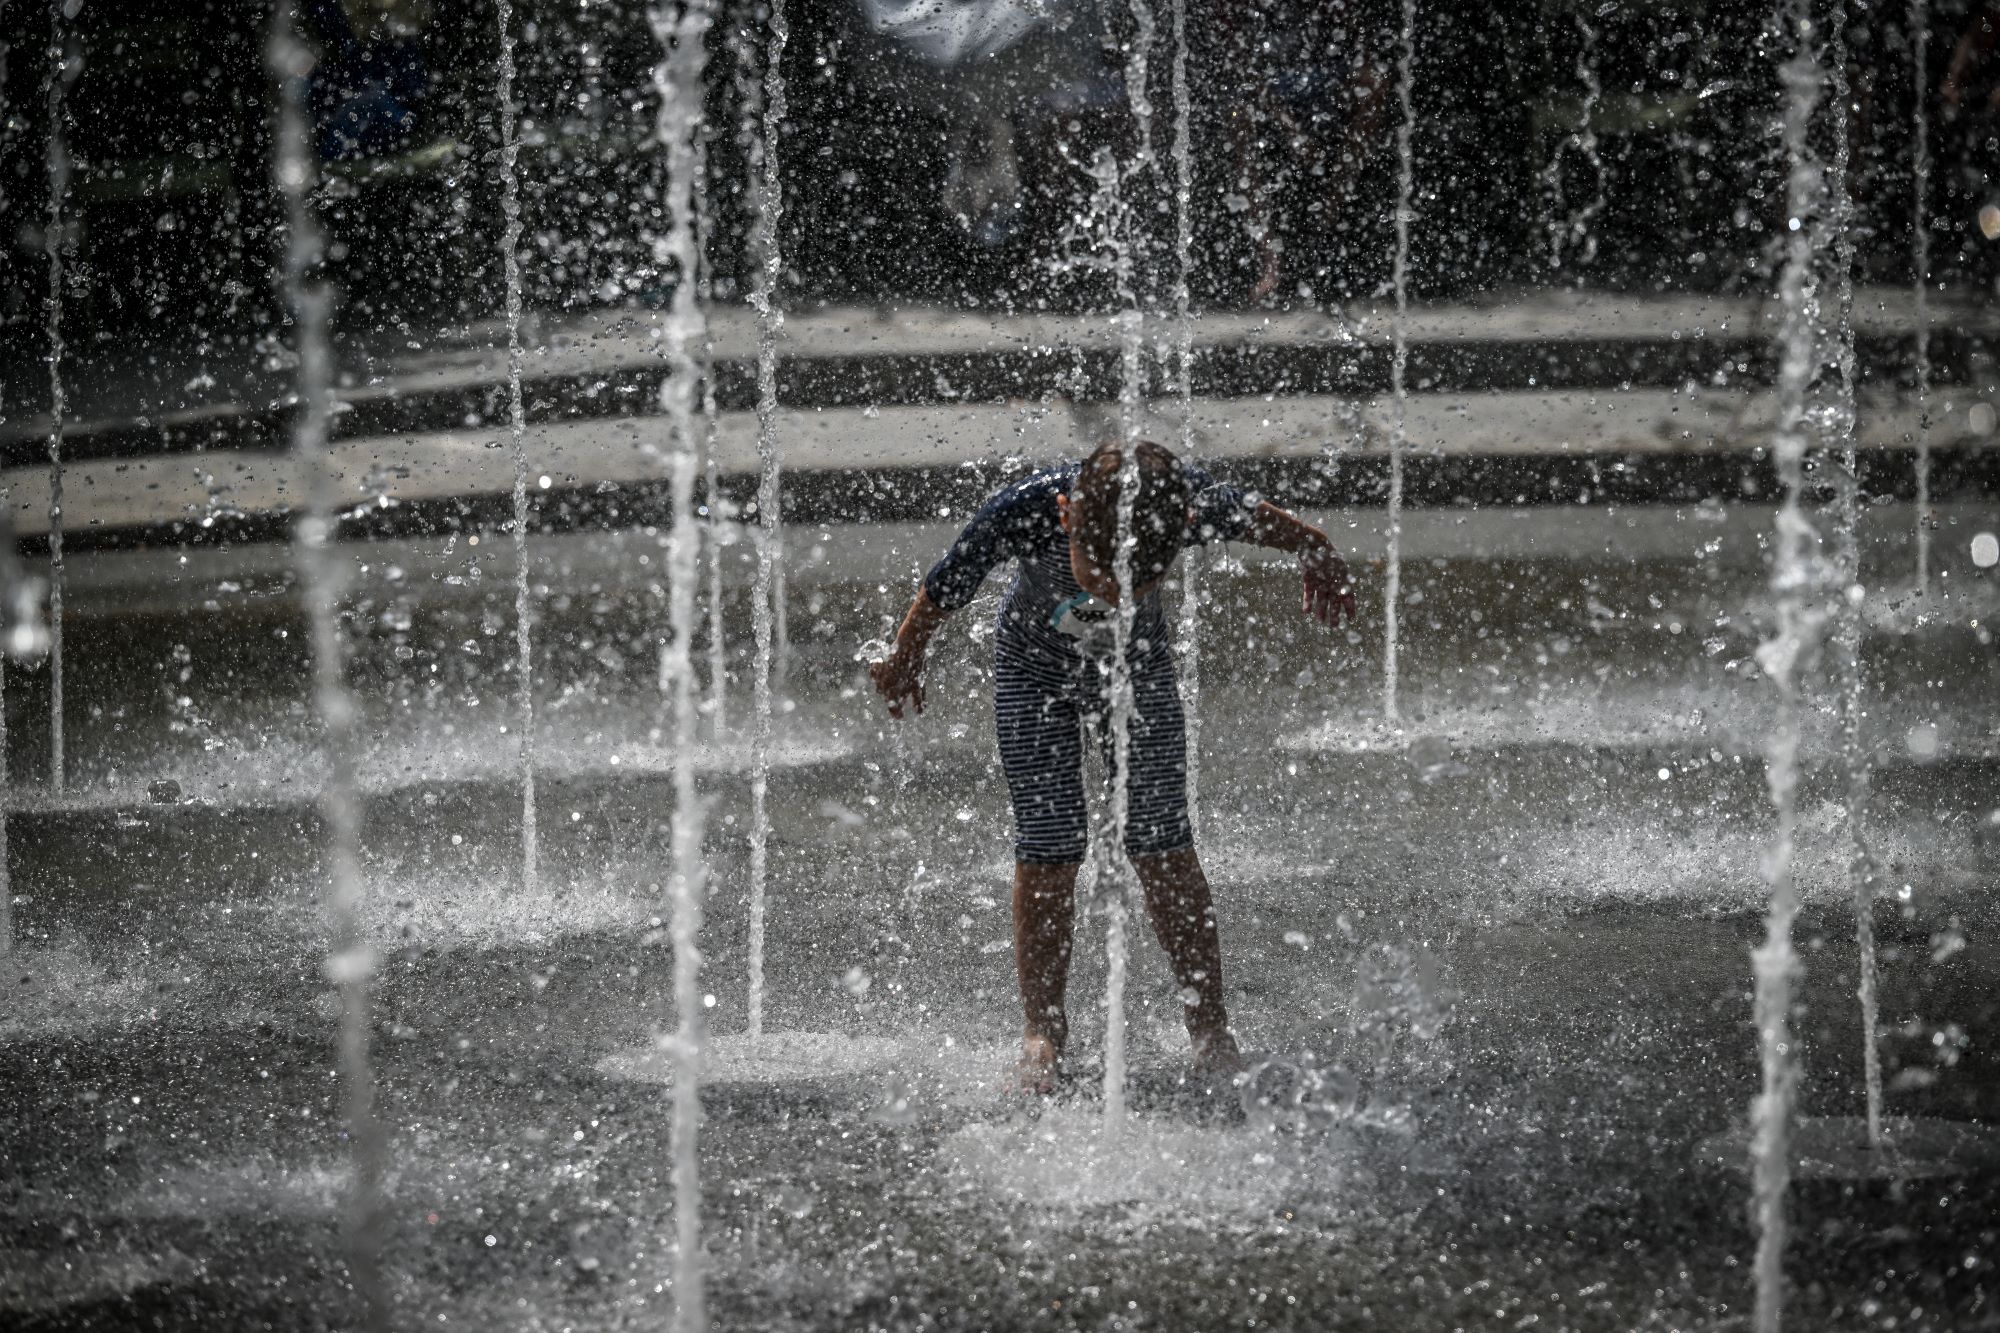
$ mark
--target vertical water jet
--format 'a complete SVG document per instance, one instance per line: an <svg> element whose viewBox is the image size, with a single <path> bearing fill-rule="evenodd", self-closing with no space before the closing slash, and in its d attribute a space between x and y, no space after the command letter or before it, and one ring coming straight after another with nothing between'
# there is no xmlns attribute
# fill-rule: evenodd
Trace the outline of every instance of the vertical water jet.
<svg viewBox="0 0 2000 1333"><path fill-rule="evenodd" d="M7 751L5 652L0 650L0 988L12 995L16 982L16 937L13 919L7 819L12 796L11 775ZM10 568L17 551L13 531L10 490L0 487L0 541L6 544L0 551L0 569ZM0 107L5 107L8 44L0 39ZM9 136L5 127L0 124L0 156L4 156Z"/></svg>
<svg viewBox="0 0 2000 1333"><path fill-rule="evenodd" d="M1836 513L1834 554L1839 590L1833 636L1838 684L1838 754L1846 812L1849 890L1855 916L1859 972L1856 992L1860 1010L1868 1141L1877 1150L1882 1146L1882 1075L1878 1037L1877 966L1873 916L1876 877L1866 834L1872 779L1862 727L1864 700L1862 589L1859 531L1861 492L1858 451L1855 437L1857 368L1853 324L1855 244L1853 229L1854 209L1848 178L1852 158L1846 0L1833 0L1828 85L1833 105L1833 152L1827 184L1827 227L1832 239L1836 315L1830 358L1836 373L1827 433L1835 457Z"/></svg>
<svg viewBox="0 0 2000 1333"><path fill-rule="evenodd" d="M1930 240L1927 215L1931 165L1928 114L1928 0L1911 0L1908 12L1912 38L1913 168L1912 222L1913 297L1915 326L1914 369L1918 416L1918 431L1915 455L1915 577L1918 596L1927 597L1930 566L1930 435L1929 396L1931 376L1928 289L1930 265Z"/></svg>
<svg viewBox="0 0 2000 1333"><path fill-rule="evenodd" d="M522 891L531 894L538 889L538 841L535 772L532 628L528 545L529 499L521 333L523 299L519 249L522 227L518 172L518 115L514 104L515 44L511 29L511 0L498 0L497 18L500 43L496 110L500 121L503 230L502 242L508 346L509 425L513 467L512 517L515 570L516 662L516 723L520 732L518 751L522 799L521 832Z"/></svg>
<svg viewBox="0 0 2000 1333"><path fill-rule="evenodd" d="M1174 166L1175 222L1175 302L1174 383L1181 414L1180 455L1185 461L1193 455L1191 271L1192 265L1192 194L1193 190L1191 97L1188 84L1186 17L1187 0L1172 0L1171 27L1173 46L1171 82L1174 111L1174 139L1171 152ZM1190 817L1199 829L1201 647L1200 640L1201 582L1200 547L1184 552L1181 562L1181 683L1186 717L1187 799Z"/></svg>
<svg viewBox="0 0 2000 1333"><path fill-rule="evenodd" d="M704 96L705 40L711 21L710 0L682 0L677 13L664 7L650 11L653 30L664 51L653 76L659 101L656 127L667 161L665 258L673 265L675 283L665 327L668 373L659 391L672 446L670 458L671 533L668 556L669 638L662 665L671 718L675 804L671 828L670 922L677 1031L670 1043L673 1069L672 1172L676 1233L673 1285L676 1333L697 1333L706 1327L699 1167L700 1093L705 1026L699 943L706 878L702 857L703 816L696 788L696 721L692 643L701 528L694 511L697 468L697 349L706 342L705 317L697 298L698 236L693 197Z"/></svg>
<svg viewBox="0 0 2000 1333"><path fill-rule="evenodd" d="M1572 16L1582 41L1574 70L1584 88L1577 131L1559 144L1543 177L1551 191L1555 210L1565 215L1549 219L1551 269L1562 267L1564 245L1578 247L1577 261L1586 265L1595 257L1596 239L1590 230L1592 222L1605 206L1604 170L1596 129L1596 112L1603 95L1596 64L1598 30L1592 27L1581 11ZM1563 148L1574 144L1592 170L1594 194L1591 202L1574 214L1567 213L1563 177Z"/></svg>
<svg viewBox="0 0 2000 1333"><path fill-rule="evenodd" d="M1408 357L1407 345L1409 228L1413 194L1413 103L1415 0L1404 0L1402 7L1401 47L1397 88L1401 117L1396 136L1399 166L1392 278L1395 304L1391 380L1394 415L1390 443L1390 470L1386 522L1388 550L1384 592L1384 722L1392 727L1398 720L1399 603L1401 584L1401 528L1407 412L1406 374Z"/></svg>
<svg viewBox="0 0 2000 1333"><path fill-rule="evenodd" d="M1129 758L1134 699L1129 653L1136 610L1130 548L1139 471L1138 458L1140 384L1143 376L1142 317L1135 305L1118 315L1121 355L1120 424L1122 444L1113 575L1119 590L1109 674L1109 721L1112 739L1112 779L1104 837L1097 839L1098 882L1107 908L1107 958L1104 1090L1106 1124L1116 1127L1126 1118L1127 1032L1125 1002L1129 949L1129 910L1133 873L1124 845L1129 818ZM1121 244L1116 269L1120 298L1130 298L1130 250ZM1109 188L1116 190L1119 177L1116 163L1107 159ZM1122 210L1111 215L1122 225Z"/></svg>
<svg viewBox="0 0 2000 1333"><path fill-rule="evenodd" d="M1779 693L1778 717L1767 750L1767 781L1776 817L1774 841L1764 860L1770 889L1766 940L1754 953L1755 1011L1763 1088L1751 1107L1753 1202L1757 1239L1754 1266L1757 1333L1777 1333L1781 1323L1792 1119L1799 1068L1789 1018L1797 960L1791 936L1800 901L1793 863L1803 708L1801 680L1819 645L1824 616L1816 554L1817 535L1802 505L1808 430L1808 398L1818 359L1813 241L1822 185L1808 137L1823 83L1807 0L1787 0L1778 17L1792 50L1780 70L1784 92L1782 141L1788 163L1785 250L1779 285L1782 320L1779 351L1778 420L1772 447L1783 496L1777 519L1770 583L1777 616L1773 636L1758 649L1758 662Z"/></svg>
<svg viewBox="0 0 2000 1333"><path fill-rule="evenodd" d="M63 372L65 346L63 329L65 268L71 165L64 119L67 110L65 93L71 74L70 38L65 27L64 0L50 0L51 31L48 60L46 163L49 193L44 239L48 270L47 336L50 395L50 423L47 448L49 464L49 551L50 787L59 794L64 788L66 771L64 712L64 609L65 573L63 539L64 430L68 407Z"/></svg>
<svg viewBox="0 0 2000 1333"><path fill-rule="evenodd" d="M1119 418L1121 449L1113 573L1119 592L1109 673L1109 720L1112 743L1112 784L1100 859L1099 885L1107 883L1107 960L1104 1092L1106 1125L1116 1128L1127 1115L1127 1030L1125 997L1129 952L1129 907L1136 877L1124 845L1130 810L1130 748L1135 702L1129 655L1137 611L1132 563L1135 505L1140 476L1137 448L1141 433L1141 404L1145 389L1144 314L1135 291L1144 224L1129 192L1153 161L1151 107L1147 88L1150 48L1157 31L1148 0L1131 0L1135 31L1128 48L1124 73L1126 92L1136 121L1137 145L1133 164L1127 170L1107 151L1098 158L1101 205L1118 313L1114 317L1120 349Z"/></svg>
<svg viewBox="0 0 2000 1333"><path fill-rule="evenodd" d="M330 546L339 485L327 447L333 407L328 329L333 297L318 270L324 254L312 203L317 184L305 99L312 57L297 34L296 0L277 5L267 51L268 66L279 90L275 175L287 211L284 288L297 334L297 403L291 452L306 502L296 521L294 549L310 623L315 701L323 730L324 774L318 801L328 872L324 899L330 940L324 971L341 996L339 1056L352 1173L343 1210L347 1261L354 1288L362 1303L365 1328L386 1329L388 1310L381 1258L386 1141L375 1108L375 1081L370 1048L370 987L374 963L363 916L364 888L359 865L359 807L355 790L355 710L345 682L345 650L338 616L345 574Z"/></svg>
<svg viewBox="0 0 2000 1333"><path fill-rule="evenodd" d="M769 824L768 792L773 736L773 674L783 683L781 478L782 458L777 439L777 340L784 321L777 294L782 268L779 234L783 202L777 139L788 111L782 68L789 32L782 0L767 0L769 29L761 87L755 100L745 97L744 119L750 131L756 213L752 239L754 279L750 300L759 315L757 429L760 472L757 495L759 535L753 602L754 670L749 884L749 1034L754 1038L762 1034ZM737 47L744 83L755 89L757 48L745 35Z"/></svg>
<svg viewBox="0 0 2000 1333"><path fill-rule="evenodd" d="M6 710L6 654L0 651L0 986L8 996L14 994L17 980L17 943L13 912L9 858L10 838L8 823L12 799L12 779L7 747L8 737ZM0 534L11 543L11 523L0 527ZM6 505L11 497L0 491L0 505Z"/></svg>
<svg viewBox="0 0 2000 1333"><path fill-rule="evenodd" d="M719 483L719 408L716 394L714 336L708 313L713 307L714 264L712 255L715 220L712 205L709 174L713 125L704 113L696 136L692 202L694 221L697 280L696 296L702 312L702 337L700 373L701 466L704 520L709 731L718 744L728 732L727 648L723 619L722 542L723 503Z"/></svg>

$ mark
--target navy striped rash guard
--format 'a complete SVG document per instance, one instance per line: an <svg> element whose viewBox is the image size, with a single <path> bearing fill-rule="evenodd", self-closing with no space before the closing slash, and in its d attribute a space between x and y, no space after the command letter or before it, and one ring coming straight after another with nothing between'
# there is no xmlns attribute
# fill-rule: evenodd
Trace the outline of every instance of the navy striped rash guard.
<svg viewBox="0 0 2000 1333"><path fill-rule="evenodd" d="M1040 470L995 492L972 517L947 553L929 571L922 584L931 602L942 611L956 611L971 603L990 571L1009 559L1019 561L1017 573L1003 601L996 624L998 649L1072 660L1080 653L1077 637L1057 628L1058 611L1086 600L1071 571L1068 537L1060 525L1057 496L1070 493L1082 463L1073 461ZM1182 547L1239 539L1247 529L1259 500L1253 493L1214 481L1204 469L1183 463L1192 511ZM1169 642L1158 589L1142 599L1134 624L1131 656L1138 657Z"/></svg>

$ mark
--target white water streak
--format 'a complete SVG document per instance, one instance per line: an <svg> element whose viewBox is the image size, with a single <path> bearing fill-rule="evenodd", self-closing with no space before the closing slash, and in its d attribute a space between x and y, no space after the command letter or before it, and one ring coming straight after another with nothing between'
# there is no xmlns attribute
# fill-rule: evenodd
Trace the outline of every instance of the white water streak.
<svg viewBox="0 0 2000 1333"><path fill-rule="evenodd" d="M1187 65L1186 0L1172 0L1171 21L1173 48L1171 78L1174 119L1173 159L1175 182L1175 388L1181 411L1180 458L1190 460L1193 453L1191 272L1192 264L1192 117ZM1202 598L1200 549L1196 548L1182 555L1182 585L1180 677L1186 722L1186 795L1191 820L1199 830L1201 648L1200 637Z"/></svg>
<svg viewBox="0 0 2000 1333"><path fill-rule="evenodd" d="M374 963L364 920L364 882L359 870L359 807L354 784L355 710L344 680L344 644L338 616L345 565L328 550L339 483L329 458L328 435L332 412L331 356L327 332L333 296L315 275L323 251L313 210L316 170L304 103L311 56L296 34L296 0L276 9L266 58L281 91L274 174L288 213L284 284L296 327L299 405L292 448L305 491L305 506L297 521L295 551L311 624L315 699L324 734L325 776L318 804L326 842L325 907L330 937L326 971L341 999L339 1059L352 1168L344 1210L348 1269L369 1329L387 1328L388 1304L381 1268L386 1137L375 1112L375 1083L370 1050L370 989Z"/></svg>
<svg viewBox="0 0 2000 1333"><path fill-rule="evenodd" d="M18 982L16 964L17 941L13 916L9 854L8 814L12 803L12 782L7 750L8 738L6 716L5 653L0 651L0 985L10 997L15 994ZM0 505L6 505L12 497L0 490Z"/></svg>
<svg viewBox="0 0 2000 1333"><path fill-rule="evenodd" d="M754 725L749 859L748 1028L754 1038L762 1033L765 989L764 964L769 827L768 793L773 724L773 676L781 667L781 645L773 642L783 629L776 615L783 597L780 497L782 460L777 439L777 340L784 320L776 296L783 265L778 236L783 204L777 141L787 109L782 67L789 31L781 0L771 0L761 89L756 79L757 46L745 38L737 46L757 210L751 249L757 265L750 300L759 315L757 422L759 459L757 568L753 596L753 628L756 658L753 688Z"/></svg>
<svg viewBox="0 0 2000 1333"><path fill-rule="evenodd" d="M776 436L778 338L784 322L779 293L783 269L781 231L784 201L781 176L780 139L789 111L783 68L790 30L782 0L768 0L770 32L764 74L763 116L759 138L762 148L757 185L756 253L760 262L758 287L751 300L759 312L758 378L759 449L765 477L760 479L760 517L771 553L769 598L773 620L775 691L785 694L789 672L788 601L781 505L782 454Z"/></svg>
<svg viewBox="0 0 2000 1333"><path fill-rule="evenodd" d="M65 786L64 666L63 608L65 585L62 512L64 471L63 452L67 402L63 371L65 348L63 330L66 243L70 225L67 217L71 172L67 135L64 129L67 86L73 74L69 37L65 29L63 0L52 0L47 96L48 134L46 156L49 189L45 241L49 278L47 334L49 348L50 422L48 441L49 474L50 630L50 787L59 794Z"/></svg>
<svg viewBox="0 0 2000 1333"><path fill-rule="evenodd" d="M1909 21L1912 34L1913 120L1914 147L1913 165L1912 224L1916 394L1919 422L1915 456L1916 516L1916 584L1919 595L1927 595L1930 569L1930 433L1929 396L1931 376L1928 294L1930 267L1930 240L1927 205L1932 166L1929 141L1928 0L1910 0Z"/></svg>
<svg viewBox="0 0 2000 1333"><path fill-rule="evenodd" d="M1606 205L1603 164L1596 129L1596 111L1603 92L1596 68L1597 33L1580 11L1572 16L1582 39L1575 70L1584 87L1577 130L1562 137L1541 176L1552 203L1552 216L1547 220L1550 268L1561 268L1565 246L1580 246L1579 262L1587 263L1596 256L1596 241L1590 225ZM1574 147L1592 168L1594 183L1593 201L1574 214L1567 211L1564 166L1565 152Z"/></svg>
<svg viewBox="0 0 2000 1333"><path fill-rule="evenodd" d="M1143 238L1141 212L1127 195L1153 159L1151 109L1147 88L1150 48L1157 32L1149 3L1131 0L1136 32L1127 54L1124 82L1138 127L1138 154L1129 172L1107 155L1101 162L1101 186L1107 193L1103 211L1119 309L1116 319L1120 350L1119 414L1121 446L1113 573L1119 592L1111 654L1109 704L1113 759L1112 788L1101 865L1112 873L1107 902L1107 959L1104 1091L1106 1126L1120 1128L1127 1117L1127 1020L1125 1000L1129 953L1129 909L1135 877L1124 845L1129 822L1131 730L1135 706L1129 654L1138 607L1132 565L1135 508L1140 482L1138 451L1144 386L1144 315L1136 295L1135 278Z"/></svg>
<svg viewBox="0 0 2000 1333"><path fill-rule="evenodd" d="M1780 71L1785 92L1783 136L1788 163L1785 256L1779 291L1782 314L1777 426L1772 447L1784 497L1777 519L1771 582L1777 622L1773 637L1760 651L1758 659L1780 694L1778 720L1768 746L1767 778L1777 825L1765 865L1770 890L1766 940L1753 954L1762 1089L1751 1105L1753 1208L1758 1235L1754 1266L1757 1333L1778 1333L1782 1315L1792 1119L1799 1070L1789 1016L1793 982L1799 966L1791 938L1800 900L1793 862L1798 819L1799 744L1805 704L1799 688L1824 626L1815 569L1817 536L1802 506L1809 391L1818 360L1818 314L1814 286L1813 222L1821 200L1821 180L1807 140L1822 80L1807 0L1791 0L1780 16L1795 49Z"/></svg>
<svg viewBox="0 0 2000 1333"><path fill-rule="evenodd" d="M1397 704L1404 452L1407 420L1408 286L1409 229L1413 195L1413 134L1415 122L1413 103L1415 0L1404 0L1398 78L1398 96L1401 118L1396 135L1399 163L1393 270L1395 309L1391 374L1394 418L1390 444L1390 478L1387 505L1387 567L1385 576L1383 713L1386 723L1398 721Z"/></svg>
<svg viewBox="0 0 2000 1333"><path fill-rule="evenodd" d="M522 791L521 842L521 882L524 893L534 895L538 886L538 841L535 773L532 623L528 546L529 496L521 337L522 285L519 251L522 227L518 172L518 114L514 104L515 44L511 29L511 0L498 0L499 62L497 100L502 144L500 160L504 225L502 242L508 343L509 425L513 465L512 530L515 570L517 717L520 776Z"/></svg>
<svg viewBox="0 0 2000 1333"><path fill-rule="evenodd" d="M698 299L704 312L701 357L701 385L700 412L702 424L701 460L705 501L707 659L709 679L708 722L711 736L720 741L728 735L727 645L723 625L722 543L719 539L723 517L718 464L719 412L716 394L713 329L705 316L713 301L713 240L715 223L710 192L709 167L713 126L704 115L696 140L692 203L694 212Z"/></svg>
<svg viewBox="0 0 2000 1333"><path fill-rule="evenodd" d="M1593 199L1569 223L1572 244L1580 246L1580 262L1587 264L1595 258L1597 243L1591 227L1606 205L1605 174L1596 128L1596 112L1603 93L1596 66L1598 31L1588 23L1581 10L1572 15L1582 37L1576 70L1585 88L1577 144L1593 173Z"/></svg>
<svg viewBox="0 0 2000 1333"><path fill-rule="evenodd" d="M667 162L665 256L674 268L675 286L665 327L668 374L661 388L661 402L671 435L670 484L672 523L668 557L670 637L663 662L674 741L674 791L670 924L678 1031L672 1041L673 1084L672 1177L675 1207L674 1326L677 1333L699 1333L706 1325L698 1147L704 1028L699 941L707 877L702 857L703 815L696 789L696 717L692 652L701 529L693 510L698 458L696 398L700 371L693 352L707 341L706 321L697 297L698 237L693 198L704 97L705 40L712 19L709 0L684 0L677 18L664 7L652 10L651 25L665 52L654 73L659 102L656 128Z"/></svg>
<svg viewBox="0 0 2000 1333"><path fill-rule="evenodd" d="M12 996L17 984L16 959L16 935L13 917L9 852L8 814L12 803L12 781L8 758L8 740L6 710L6 652L0 649L0 988ZM5 106L6 44L0 42L0 106ZM0 514L11 513L11 491L0 487ZM0 520L0 535L12 542L12 525L10 521ZM0 149L4 149L8 135L5 127L0 125Z"/></svg>
<svg viewBox="0 0 2000 1333"><path fill-rule="evenodd" d="M1134 697L1129 652L1137 609L1132 571L1133 513L1141 476L1138 461L1139 403L1143 378L1142 315L1134 304L1118 316L1121 352L1120 418L1122 443L1113 574L1120 593L1114 631L1109 698L1113 748L1113 779L1106 837L1101 838L1100 872L1108 875L1106 1017L1104 1091L1106 1124L1115 1127L1124 1123L1127 1109L1127 1028L1125 1002L1129 948L1128 910L1133 872L1124 847L1130 807L1129 766ZM1120 297L1130 301L1130 244L1121 245L1117 269ZM1124 209L1115 208L1110 215L1117 225L1125 225ZM1118 180L1114 163L1109 186L1115 191Z"/></svg>
<svg viewBox="0 0 2000 1333"><path fill-rule="evenodd" d="M1153 108L1150 97L1150 54L1157 35L1156 21L1149 0L1129 0L1135 29L1133 38L1128 48L1124 76L1127 97L1133 111L1137 133L1137 146L1133 174L1145 170L1155 163L1153 140Z"/></svg>
<svg viewBox="0 0 2000 1333"><path fill-rule="evenodd" d="M1882 1084L1877 993L1877 956L1874 929L1875 871L1866 829L1873 777L1862 731L1865 683L1862 656L1859 457L1855 440L1857 371L1853 327L1855 241L1853 231L1854 210L1848 179L1851 163L1851 89L1848 81L1847 0L1834 0L1829 67L1834 150L1828 177L1828 229L1832 232L1837 314L1831 358L1837 372L1837 394L1830 417L1829 445L1837 451L1836 559L1841 593L1834 636L1840 693L1838 751L1845 795L1849 887L1855 915L1859 968L1858 993L1869 1142L1882 1147Z"/></svg>

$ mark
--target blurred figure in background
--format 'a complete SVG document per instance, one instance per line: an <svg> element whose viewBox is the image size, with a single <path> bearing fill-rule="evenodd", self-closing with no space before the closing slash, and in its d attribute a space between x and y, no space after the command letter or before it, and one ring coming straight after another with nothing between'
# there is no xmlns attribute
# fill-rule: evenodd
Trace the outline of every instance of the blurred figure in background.
<svg viewBox="0 0 2000 1333"><path fill-rule="evenodd" d="M1312 242L1329 234L1351 204L1352 185L1379 144L1392 87L1390 36L1371 26L1370 7L1361 0L1222 0L1216 15L1219 41L1214 71L1227 128L1232 175L1224 196L1225 207L1241 218L1255 249L1256 272L1245 294L1255 304L1273 299L1290 280L1308 275Z"/></svg>
<svg viewBox="0 0 2000 1333"><path fill-rule="evenodd" d="M859 0L868 27L907 57L912 67L896 78L909 101L942 107L947 128L938 202L980 248L998 251L1019 239L1028 223L1032 151L1022 143L1068 113L1122 101L1123 92L1106 57L1105 38L1097 7L1088 0Z"/></svg>
<svg viewBox="0 0 2000 1333"><path fill-rule="evenodd" d="M2000 166L2000 63L1994 60L1995 47L2000 45L2000 0L1975 3L1963 31L1954 46L1939 91L1945 110L1940 176L1947 196L1937 204L1950 224L1946 236L1963 236L1969 270L2000 289L2000 188L1993 177ZM1969 209L1972 230L1960 231Z"/></svg>
<svg viewBox="0 0 2000 1333"><path fill-rule="evenodd" d="M1976 108L1983 104L1987 110L2000 110L2000 81L1988 73L1982 81L1981 76L2000 38L2000 3L1990 0L1972 14L1953 51L1942 83L1941 94L1945 105L1953 109Z"/></svg>
<svg viewBox="0 0 2000 1333"><path fill-rule="evenodd" d="M323 161L385 156L403 148L419 130L431 78L422 39L432 15L429 0L310 0L305 7L305 31L319 55L311 76L310 100L319 155Z"/></svg>

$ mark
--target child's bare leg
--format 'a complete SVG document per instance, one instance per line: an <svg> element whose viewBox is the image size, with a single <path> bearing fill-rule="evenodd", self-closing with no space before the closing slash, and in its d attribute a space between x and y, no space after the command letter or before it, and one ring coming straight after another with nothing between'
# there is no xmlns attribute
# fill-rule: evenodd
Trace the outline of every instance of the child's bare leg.
<svg viewBox="0 0 2000 1333"><path fill-rule="evenodd" d="M1224 1000L1219 940L1209 885L1193 847L1178 851L1133 857L1152 924L1184 995L1193 995L1184 1012L1197 1068L1235 1071L1243 1065L1229 1028Z"/></svg>
<svg viewBox="0 0 2000 1333"><path fill-rule="evenodd" d="M1026 1019L1019 1075L1025 1090L1051 1091L1068 1036L1064 996L1072 945L1077 864L1052 865L1017 862L1014 877L1013 906L1014 938L1018 977Z"/></svg>

